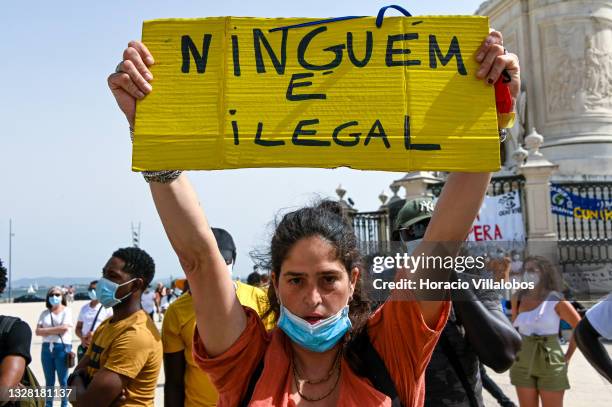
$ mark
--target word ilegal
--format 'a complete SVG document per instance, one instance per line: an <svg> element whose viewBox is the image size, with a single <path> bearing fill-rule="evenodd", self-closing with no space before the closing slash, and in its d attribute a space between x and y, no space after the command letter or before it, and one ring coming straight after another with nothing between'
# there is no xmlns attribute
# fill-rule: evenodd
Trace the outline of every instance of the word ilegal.
<svg viewBox="0 0 612 407"><path fill-rule="evenodd" d="M317 129L311 127L319 124L319 119L300 120L295 127L291 141L293 145L299 146L322 147L330 147L333 141L336 145L344 147L353 147L360 144L363 133L359 132L350 132L349 128L353 128L360 125L358 121L351 121L340 124L334 130L332 134L332 141L312 137L317 135ZM433 151L441 150L440 144L425 144L413 143L411 139L410 122L410 118L407 114L404 120L403 138L405 150ZM377 119L370 128L363 142L364 146L368 146L373 139L379 139L384 144L386 149L390 149L391 145L389 139L381 121ZM264 137L263 130L263 122L258 122L257 129L254 139L254 144L266 147L274 147L286 145L285 140L277 140ZM238 122L234 119L231 123L234 137L234 145L239 145L241 140L239 132ZM231 114L236 114L232 109Z"/></svg>

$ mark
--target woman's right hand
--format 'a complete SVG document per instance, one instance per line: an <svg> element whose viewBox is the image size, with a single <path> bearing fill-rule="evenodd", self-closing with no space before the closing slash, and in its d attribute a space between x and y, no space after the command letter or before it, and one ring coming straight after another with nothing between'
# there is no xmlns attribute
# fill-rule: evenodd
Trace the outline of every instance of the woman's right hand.
<svg viewBox="0 0 612 407"><path fill-rule="evenodd" d="M153 76L148 68L154 63L154 59L148 49L142 42L136 41L131 41L123 53L123 59L119 64L115 73L112 73L108 78L108 85L120 108L125 115L131 128L134 128L136 104L136 99L142 99L151 92L152 88L149 82L153 81Z"/></svg>

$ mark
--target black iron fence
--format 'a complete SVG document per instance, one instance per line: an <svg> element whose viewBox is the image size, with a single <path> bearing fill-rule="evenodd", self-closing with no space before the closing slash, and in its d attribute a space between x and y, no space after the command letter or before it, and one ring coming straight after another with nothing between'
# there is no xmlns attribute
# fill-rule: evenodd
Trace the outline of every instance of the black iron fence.
<svg viewBox="0 0 612 407"><path fill-rule="evenodd" d="M553 193L551 197L558 235L558 246L559 262L564 272L565 281L578 293L597 293L610 291L607 287L612 287L612 182L552 183ZM385 250L389 245L395 216L405 201L396 198L385 210L351 214L354 230L364 254L369 255ZM494 177L487 192L491 197L518 190L522 205L524 222L530 215L525 204L525 181L522 176ZM564 211L559 210L562 199L558 194L559 188L571 196L573 204L565 207ZM431 185L428 189L432 196L440 196L444 183ZM527 223L524 230L528 233Z"/></svg>
<svg viewBox="0 0 612 407"><path fill-rule="evenodd" d="M389 218L388 211L384 210L381 211L356 213L352 214L353 227L359 243L362 249L366 255L372 252L380 251L390 240L391 227L389 223Z"/></svg>
<svg viewBox="0 0 612 407"><path fill-rule="evenodd" d="M390 241L393 225L394 218L398 210L402 207L405 200L402 199L396 202L386 210L371 212L360 212L349 214L352 218L354 230L358 240L364 248L387 247L383 246ZM525 208L523 191L525 180L523 176L508 176L492 178L487 194L491 196L499 195L513 191L519 191L519 195L523 204L522 207ZM430 195L437 197L439 196L444 185L442 181L441 183L428 186Z"/></svg>
<svg viewBox="0 0 612 407"><path fill-rule="evenodd" d="M523 191L525 182L524 176L520 175L514 176L505 176L492 178L489 188L487 191L487 195L491 196L502 195L502 194L514 191L519 191L522 201L524 197ZM438 184L434 184L429 187L429 190L431 194L437 197L439 196L445 183L440 183Z"/></svg>
<svg viewBox="0 0 612 407"><path fill-rule="evenodd" d="M559 245L559 256L561 264L594 264L609 263L612 259L612 207L606 207L612 203L612 182L570 182L553 184L553 186L563 190L578 198L571 208L564 211L555 211ZM604 204L596 209L592 207L594 201ZM584 199L584 205L581 205L580 198ZM555 194L553 194L553 206L555 203ZM564 199L561 193L559 195L560 199Z"/></svg>

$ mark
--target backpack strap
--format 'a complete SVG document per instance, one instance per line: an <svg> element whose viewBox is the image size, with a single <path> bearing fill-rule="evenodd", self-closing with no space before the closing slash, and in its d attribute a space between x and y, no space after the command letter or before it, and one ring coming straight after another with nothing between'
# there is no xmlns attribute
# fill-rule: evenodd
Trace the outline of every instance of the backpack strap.
<svg viewBox="0 0 612 407"><path fill-rule="evenodd" d="M53 312L50 312L50 318L52 327L55 327L54 322L53 316ZM65 344L63 340L62 336L63 335L57 334L63 346L65 347ZM65 318L65 313L62 319L62 326ZM62 311L65 312L65 311L66 310Z"/></svg>
<svg viewBox="0 0 612 407"><path fill-rule="evenodd" d="M375 389L389 397L392 403L391 407L402 407L401 401L398 394L394 383L383 360L371 343L367 330L368 329L364 329L349 342L347 351L359 358L361 367L360 371L356 373L363 377L367 378Z"/></svg>
<svg viewBox="0 0 612 407"><path fill-rule="evenodd" d="M255 387L257 382L261 376L263 370L264 364L264 360L265 354L259 362L254 371L249 381L245 395L241 401L238 405L240 407L247 407L253 395Z"/></svg>
<svg viewBox="0 0 612 407"><path fill-rule="evenodd" d="M455 351L454 350L450 341L443 331L440 337L439 343L445 355L449 361L456 375L459 379L465 392L471 407L479 407L479 405L474 394L474 390L468 381L467 376Z"/></svg>
<svg viewBox="0 0 612 407"><path fill-rule="evenodd" d="M90 332L92 332L93 333L95 325L98 319L100 313L103 307L100 303L100 307L97 312L90 328Z"/></svg>

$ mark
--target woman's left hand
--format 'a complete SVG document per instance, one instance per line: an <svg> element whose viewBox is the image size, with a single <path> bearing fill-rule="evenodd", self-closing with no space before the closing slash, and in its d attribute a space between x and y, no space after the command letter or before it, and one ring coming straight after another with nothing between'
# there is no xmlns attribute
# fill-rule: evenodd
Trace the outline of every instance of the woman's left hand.
<svg viewBox="0 0 612 407"><path fill-rule="evenodd" d="M520 67L518 57L514 54L507 52L503 45L503 36L499 31L492 30L476 53L476 60L481 64L479 69L476 74L477 78L485 80L489 85L494 85L501 76L505 69L510 76L512 82L508 83L513 101L513 108L521 89L520 72Z"/></svg>

